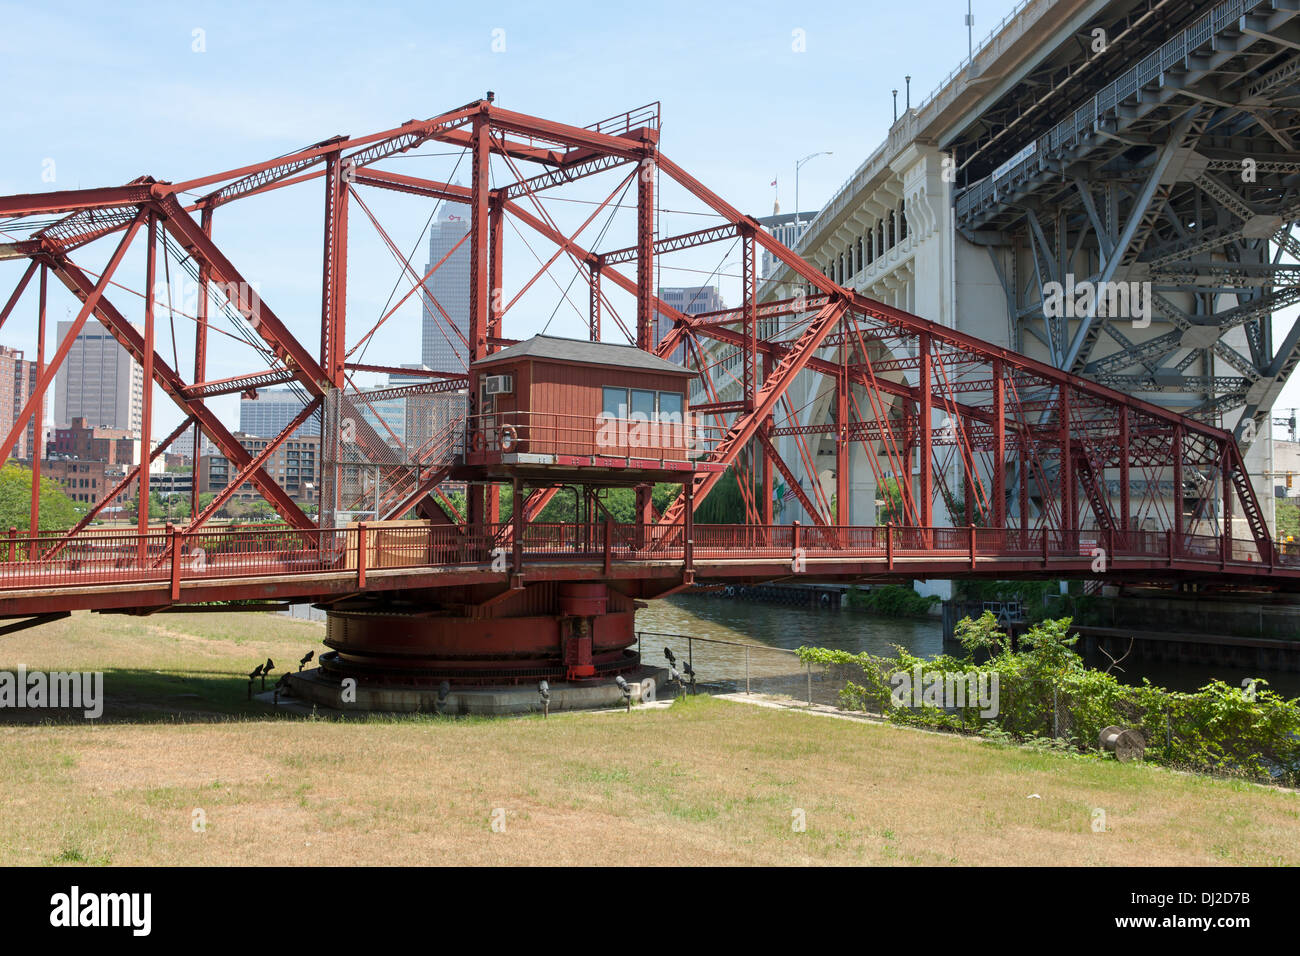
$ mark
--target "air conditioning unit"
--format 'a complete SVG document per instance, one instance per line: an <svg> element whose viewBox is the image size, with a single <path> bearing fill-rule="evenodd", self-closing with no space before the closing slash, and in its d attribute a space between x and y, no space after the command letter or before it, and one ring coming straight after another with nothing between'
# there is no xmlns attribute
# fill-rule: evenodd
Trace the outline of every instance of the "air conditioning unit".
<svg viewBox="0 0 1300 956"><path fill-rule="evenodd" d="M509 374L486 376L484 380L484 391L486 395L509 394L513 394L513 376Z"/></svg>

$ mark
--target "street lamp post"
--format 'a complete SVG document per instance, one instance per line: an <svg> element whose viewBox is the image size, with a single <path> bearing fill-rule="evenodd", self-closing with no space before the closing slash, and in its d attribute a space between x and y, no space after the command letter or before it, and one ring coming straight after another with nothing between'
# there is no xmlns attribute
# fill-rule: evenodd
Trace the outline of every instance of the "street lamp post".
<svg viewBox="0 0 1300 956"><path fill-rule="evenodd" d="M798 230L800 223L799 186L799 172L802 166L812 159L824 155L832 155L832 151L820 151L809 154L796 162L795 187L796 185L795 210L795 240L797 243L798 237Z"/></svg>

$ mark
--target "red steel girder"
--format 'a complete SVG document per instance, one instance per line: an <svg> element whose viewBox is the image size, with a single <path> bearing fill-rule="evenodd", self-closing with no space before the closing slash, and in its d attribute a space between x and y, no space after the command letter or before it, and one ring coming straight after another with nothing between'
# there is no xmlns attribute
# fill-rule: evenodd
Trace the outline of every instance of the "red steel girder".
<svg viewBox="0 0 1300 956"><path fill-rule="evenodd" d="M283 369L269 369L261 372L252 372L228 378L188 385L183 388L183 393L192 398L203 398L229 394L238 394L257 389L294 381L296 377L291 370Z"/></svg>
<svg viewBox="0 0 1300 956"><path fill-rule="evenodd" d="M60 542L52 547L43 555L43 559L48 559L58 553L62 546L74 538L92 522L102 509L119 496L136 480L141 471L142 466L138 464L128 470L123 479L96 502L76 524L66 532ZM194 424L193 416L187 416L173 431L157 445L149 455L146 464L150 464L166 451L174 441ZM193 474L197 485L197 468Z"/></svg>
<svg viewBox="0 0 1300 956"><path fill-rule="evenodd" d="M573 162L530 178L513 183L499 190L505 201L532 194L561 185L617 167L631 161L629 157L600 154L581 161Z"/></svg>
<svg viewBox="0 0 1300 956"><path fill-rule="evenodd" d="M249 453L200 399L187 396L184 391L185 383L160 355L153 356L154 379L181 408L195 419L224 456L240 469L252 459ZM99 296L93 307L94 313L108 330L138 363L144 364L144 342L142 337L122 314L105 298ZM309 529L316 526L279 485L260 468L253 471L248 478L265 498L287 522L299 529ZM61 255L52 255L48 262L51 269L64 285L84 303L92 300L95 287L83 270ZM52 362L50 368L57 367L58 362Z"/></svg>
<svg viewBox="0 0 1300 956"><path fill-rule="evenodd" d="M0 196L0 216L17 217L42 214L73 213L83 210L98 210L116 207L137 207L153 199L152 183L134 183L122 186L87 189L63 190L6 196Z"/></svg>
<svg viewBox="0 0 1300 956"><path fill-rule="evenodd" d="M730 464L747 441L753 437L795 377L808 363L819 344L843 316L848 305L842 301L832 301L819 312L786 354L773 368L755 397L752 410L737 417L726 434L707 456L707 460ZM723 471L713 471L693 477L693 496L697 504L717 482ZM680 494L665 512L660 523L673 524L681 520L686 497Z"/></svg>
<svg viewBox="0 0 1300 956"><path fill-rule="evenodd" d="M266 446L241 466L225 487L217 493L207 507L191 521L189 528L192 531L200 527L223 506L225 502L247 482L254 473L262 471L262 466L283 443L321 407L322 397L317 397L303 406L303 407L276 437L267 442ZM197 480L197 468L195 474Z"/></svg>
<svg viewBox="0 0 1300 956"><path fill-rule="evenodd" d="M737 235L737 228L731 224L713 227L655 240L654 251L656 256L729 239L734 239ZM631 246L600 254L603 264L612 265L637 261L639 247Z"/></svg>
<svg viewBox="0 0 1300 956"><path fill-rule="evenodd" d="M232 304L270 347L277 359L293 372L313 397L323 396L332 379L312 355L288 330L266 303L261 300L253 286L173 197L169 196L154 204L165 226L195 260L207 268L210 281L223 286L227 294L235 294Z"/></svg>

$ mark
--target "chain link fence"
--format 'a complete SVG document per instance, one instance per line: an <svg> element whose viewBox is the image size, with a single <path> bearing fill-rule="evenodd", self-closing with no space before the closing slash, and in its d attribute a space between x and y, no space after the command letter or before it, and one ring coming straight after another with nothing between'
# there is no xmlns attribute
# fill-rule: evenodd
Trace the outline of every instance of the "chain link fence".
<svg viewBox="0 0 1300 956"><path fill-rule="evenodd" d="M811 704L841 707L840 693L851 676L845 668L801 661L797 651L759 644L652 631L637 631L638 649L644 663L669 667L680 677L673 682L672 690L684 693L738 693L785 698Z"/></svg>

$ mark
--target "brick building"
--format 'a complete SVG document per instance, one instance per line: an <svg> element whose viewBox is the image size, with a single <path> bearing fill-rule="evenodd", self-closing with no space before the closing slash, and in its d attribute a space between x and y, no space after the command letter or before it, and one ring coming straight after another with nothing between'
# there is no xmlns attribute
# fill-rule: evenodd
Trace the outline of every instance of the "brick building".
<svg viewBox="0 0 1300 956"><path fill-rule="evenodd" d="M26 360L21 350L0 345L0 426L6 434L15 422L26 403L34 392L37 378L35 362ZM34 450L39 444L35 435L35 418L33 414L24 432L20 435L11 455L17 460L30 460Z"/></svg>
<svg viewBox="0 0 1300 956"><path fill-rule="evenodd" d="M68 497L77 502L94 503L120 483L130 468L130 464L114 464L103 461L70 459L45 459L41 465L41 477L51 479L60 483ZM104 507L106 511L124 507L133 502L137 492L137 483L133 482Z"/></svg>
<svg viewBox="0 0 1300 956"><path fill-rule="evenodd" d="M286 440L275 450L264 464L264 470L275 481L299 504L314 503L317 499L319 484L319 437L314 435L300 435ZM226 457L215 453L201 455L198 476L200 492L220 492L229 484L238 469ZM271 443L269 439L238 432L233 436L255 458ZM246 481L233 495L235 500L262 501L262 497L253 484Z"/></svg>
<svg viewBox="0 0 1300 956"><path fill-rule="evenodd" d="M133 465L139 462L139 439L129 431L89 425L87 419L80 417L73 419L71 426L55 428L45 450L48 458L72 458L121 465Z"/></svg>

